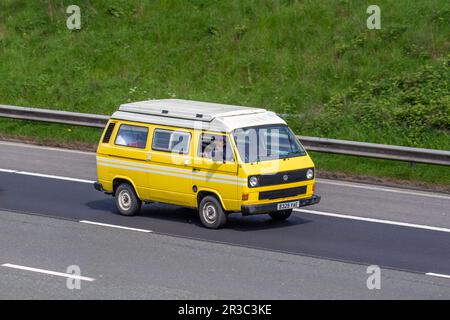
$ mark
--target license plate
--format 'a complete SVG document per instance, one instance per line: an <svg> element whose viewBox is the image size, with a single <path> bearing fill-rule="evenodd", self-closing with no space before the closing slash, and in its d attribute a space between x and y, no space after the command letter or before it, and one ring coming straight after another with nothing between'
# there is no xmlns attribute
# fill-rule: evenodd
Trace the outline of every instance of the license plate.
<svg viewBox="0 0 450 320"><path fill-rule="evenodd" d="M277 204L277 210L285 210L299 207L299 201L292 201L294 202L289 202L281 203Z"/></svg>

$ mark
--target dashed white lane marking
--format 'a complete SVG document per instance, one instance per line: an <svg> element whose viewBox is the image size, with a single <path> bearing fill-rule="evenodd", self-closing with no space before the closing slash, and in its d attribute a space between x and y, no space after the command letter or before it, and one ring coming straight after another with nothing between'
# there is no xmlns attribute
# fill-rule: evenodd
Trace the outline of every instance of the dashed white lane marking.
<svg viewBox="0 0 450 320"><path fill-rule="evenodd" d="M369 222L400 226L414 228L429 230L433 231L437 231L450 233L450 229L446 228L438 227L423 225L407 223L394 221L362 217L349 215L318 211L313 210L299 209L294 209L295 211L310 214L326 216L339 218L355 220Z"/></svg>
<svg viewBox="0 0 450 320"><path fill-rule="evenodd" d="M80 223L83 223L88 224L101 226L114 228L127 230L134 231L142 232L147 233L152 233L152 231L150 230L135 228L127 227L116 225L102 223L84 220L81 220Z"/></svg>
<svg viewBox="0 0 450 320"><path fill-rule="evenodd" d="M322 184L341 186L353 188L358 188L362 189L379 191L393 193L410 195L426 197L443 199L450 200L450 196L442 194L429 193L425 192L419 192L394 188L380 187L371 185L367 185L351 183L336 181L324 179L316 179L317 183Z"/></svg>
<svg viewBox="0 0 450 320"><path fill-rule="evenodd" d="M426 273L426 275L436 277L450 279L450 275L441 274L433 273Z"/></svg>
<svg viewBox="0 0 450 320"><path fill-rule="evenodd" d="M96 280L93 278L87 277L71 274L52 271L51 270L41 269L23 266L13 264L5 263L7 264L3 264L0 266L4 267L22 270L39 273L57 276L75 279L87 281L91 282Z"/></svg>

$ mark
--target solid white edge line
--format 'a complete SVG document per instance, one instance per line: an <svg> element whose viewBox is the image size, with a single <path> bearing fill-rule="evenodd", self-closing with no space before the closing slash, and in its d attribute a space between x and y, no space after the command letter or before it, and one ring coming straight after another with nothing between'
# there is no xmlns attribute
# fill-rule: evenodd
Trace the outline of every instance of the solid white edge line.
<svg viewBox="0 0 450 320"><path fill-rule="evenodd" d="M82 183L93 184L95 181L88 180L82 179L73 178L69 177L52 175L37 173L22 171L12 171L12 173L23 175L39 177L46 178L61 180L67 181L78 182Z"/></svg>
<svg viewBox="0 0 450 320"><path fill-rule="evenodd" d="M347 182L336 180L318 178L315 180L319 183L348 187L352 188L356 188L386 192L418 196L428 197L441 199L450 200L450 196L438 194L422 192L418 192L392 187L393 188L381 187L374 185L369 185ZM34 148L53 151L60 152L65 152L80 153L88 155L96 155L96 153L76 150L66 149L25 144L20 143L8 142L0 141L0 145L7 145L21 147ZM14 170L0 169L0 172L4 172L13 173L19 170ZM60 180L68 180L64 179L60 178ZM72 181L78 181L76 180L69 180Z"/></svg>
<svg viewBox="0 0 450 320"><path fill-rule="evenodd" d="M50 270L34 268L23 266L13 264L5 263L7 264L3 264L0 266L16 269L34 272L46 274L63 277L82 280L91 282L96 280L93 278L87 277L70 274L52 271Z"/></svg>
<svg viewBox="0 0 450 320"><path fill-rule="evenodd" d="M17 142L1 141L0 140L0 145L2 145L21 148L29 148L45 150L52 151L57 151L61 152L72 153L90 155L95 155L95 152L85 151L70 149L54 147L49 147L45 146L35 145Z"/></svg>
<svg viewBox="0 0 450 320"><path fill-rule="evenodd" d="M450 196L447 196L443 194L438 194L422 192L418 192L396 188L380 187L372 185L367 185L352 183L343 182L317 178L316 182L320 184L326 184L354 188L358 188L362 189L380 191L394 193L411 195L415 196L419 196L435 198L450 200Z"/></svg>
<svg viewBox="0 0 450 320"><path fill-rule="evenodd" d="M442 278L450 279L450 275L441 274L433 273L429 272L431 273L426 273L427 276L430 276Z"/></svg>
<svg viewBox="0 0 450 320"><path fill-rule="evenodd" d="M317 215L327 216L339 218L355 220L369 222L400 226L407 227L436 231L445 232L450 233L450 229L446 228L438 227L423 225L407 223L380 219L368 218L356 216L340 214L325 212L312 210L300 209L294 209L294 211Z"/></svg>
<svg viewBox="0 0 450 320"><path fill-rule="evenodd" d="M373 185L369 185L347 182L336 180L318 178L315 180L319 183L355 188L380 191L419 196L435 198L450 200L450 196L443 195L431 193L410 191L410 190L392 187L393 188L380 187ZM0 145L6 145L20 147L33 148L46 150L60 152L66 152L79 153L89 155L97 155L93 152L76 150L60 148L41 146L22 143L18 143L5 141L0 141ZM0 169L0 172L14 172L19 170L13 170L9 171L5 169Z"/></svg>
<svg viewBox="0 0 450 320"><path fill-rule="evenodd" d="M386 188L374 186L348 183L321 179L316 179L317 184L325 184L341 186L353 188L358 188L362 189L380 191L394 193L409 195L450 200L450 196L448 196L441 194L437 194L421 192L417 192L406 190L391 188ZM0 168L0 172L11 173L40 177L62 180L69 181L84 183L93 184L95 181L88 180L84 179L80 179L68 177L44 174L30 172L17 170L8 169L4 169Z"/></svg>
<svg viewBox="0 0 450 320"><path fill-rule="evenodd" d="M109 227L114 228L127 230L131 231L135 231L147 233L152 233L152 231L150 230L142 229L127 227L116 225L102 223L85 220L81 220L80 223L82 223L100 226Z"/></svg>

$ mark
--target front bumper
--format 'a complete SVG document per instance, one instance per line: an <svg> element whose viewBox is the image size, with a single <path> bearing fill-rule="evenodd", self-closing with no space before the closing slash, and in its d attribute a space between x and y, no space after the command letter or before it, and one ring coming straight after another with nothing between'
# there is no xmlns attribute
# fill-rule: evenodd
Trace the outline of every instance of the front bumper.
<svg viewBox="0 0 450 320"><path fill-rule="evenodd" d="M277 205L280 203L299 201L299 205L300 207L307 206L319 203L321 199L322 198L318 195L313 195L312 197L308 198L298 199L294 199L286 201L281 201L273 203L258 205L253 205L241 206L241 211L243 215L263 214L266 213L277 211Z"/></svg>

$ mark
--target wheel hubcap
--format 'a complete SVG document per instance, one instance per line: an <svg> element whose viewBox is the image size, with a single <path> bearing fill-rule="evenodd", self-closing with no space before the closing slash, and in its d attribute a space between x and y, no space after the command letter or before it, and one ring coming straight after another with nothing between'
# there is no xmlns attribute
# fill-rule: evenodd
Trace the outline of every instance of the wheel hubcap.
<svg viewBox="0 0 450 320"><path fill-rule="evenodd" d="M212 203L206 203L203 208L203 216L207 223L211 224L215 222L217 218L217 213L216 209Z"/></svg>
<svg viewBox="0 0 450 320"><path fill-rule="evenodd" d="M130 195L127 190L122 190L119 194L118 198L119 202L119 206L120 206L122 210L126 211L130 209L131 205L131 199Z"/></svg>

